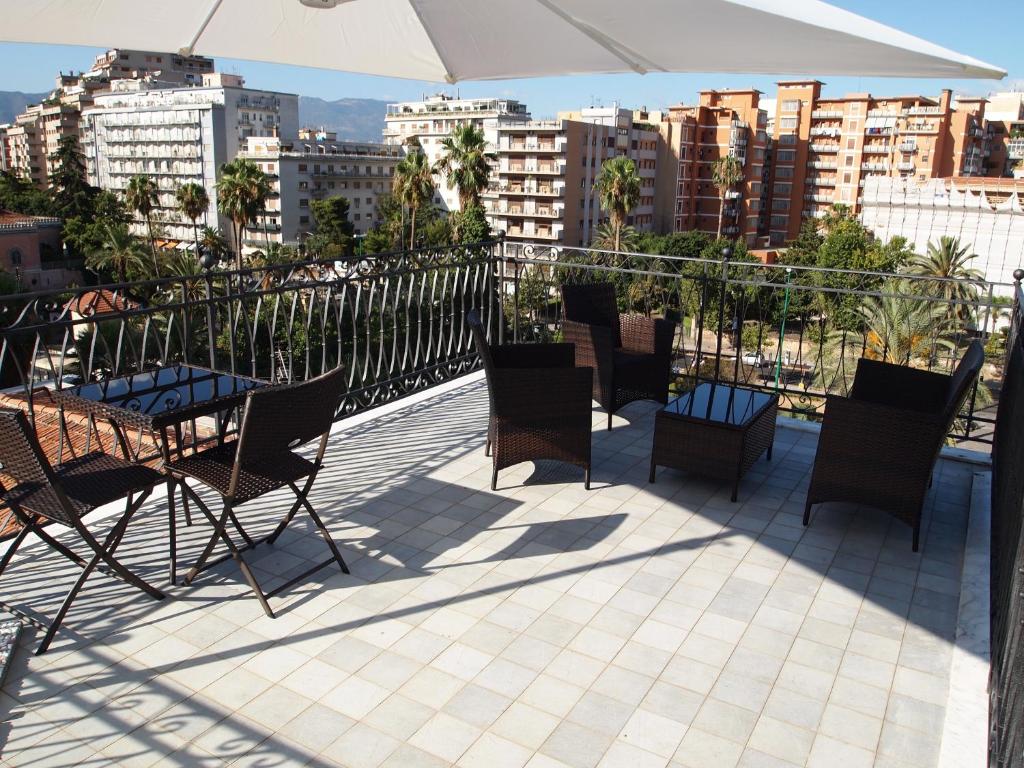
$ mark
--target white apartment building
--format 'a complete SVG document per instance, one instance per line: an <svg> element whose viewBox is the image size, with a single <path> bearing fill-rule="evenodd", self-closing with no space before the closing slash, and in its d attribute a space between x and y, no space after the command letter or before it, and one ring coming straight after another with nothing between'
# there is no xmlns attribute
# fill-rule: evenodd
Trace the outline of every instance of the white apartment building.
<svg viewBox="0 0 1024 768"><path fill-rule="evenodd" d="M391 191L394 170L404 153L401 147L377 143L338 141L335 134L302 130L298 139L285 140L275 137L251 137L240 156L252 160L271 176L274 192L265 212L246 232L247 245L261 248L267 241L290 245L301 243L307 235L315 231L315 221L311 211L311 201L334 196L347 197L350 207L349 215L357 236L367 233L378 221L377 205L379 197Z"/></svg>
<svg viewBox="0 0 1024 768"><path fill-rule="evenodd" d="M404 146L413 138L418 140L432 165L441 157L441 141L450 135L454 127L471 124L484 132L490 151L494 151L498 144L498 131L501 127L530 120L526 105L516 100L491 98L464 99L438 94L420 101L389 104L385 118L384 143L393 146ZM458 190L449 188L447 178L439 177L435 203L450 211L459 210Z"/></svg>
<svg viewBox="0 0 1024 768"><path fill-rule="evenodd" d="M997 292L1010 297L1013 271L1024 266L1024 179L974 177L934 178L922 182L914 179L881 176L865 180L860 221L883 242L899 236L907 239L917 253L925 253L929 242L937 243L942 236L956 237L978 257L968 265L983 272L986 280L1004 284Z"/></svg>
<svg viewBox="0 0 1024 768"><path fill-rule="evenodd" d="M652 126L634 122L632 112L616 107L560 113L557 120L509 123L498 127L497 153L499 158L496 175L483 199L492 229L505 232L511 242L533 241L568 246L589 246L600 224L608 218L593 187L605 160L621 155L633 158L642 181L640 202L626 222L641 232L654 229L654 206L659 134Z"/></svg>
<svg viewBox="0 0 1024 768"><path fill-rule="evenodd" d="M193 238L192 224L178 212L174 192L187 181L204 185L212 202L203 223L227 229L228 220L217 212L216 189L220 165L233 159L251 137L298 134L298 100L296 95L246 88L240 76L215 73L204 75L201 87L169 88L157 83L129 80L113 82L111 92L97 95L93 106L82 113L82 143L90 184L122 193L133 175L144 174L154 179L159 189L159 206L154 217L169 239L187 240ZM137 232L144 232L144 222L138 221Z"/></svg>

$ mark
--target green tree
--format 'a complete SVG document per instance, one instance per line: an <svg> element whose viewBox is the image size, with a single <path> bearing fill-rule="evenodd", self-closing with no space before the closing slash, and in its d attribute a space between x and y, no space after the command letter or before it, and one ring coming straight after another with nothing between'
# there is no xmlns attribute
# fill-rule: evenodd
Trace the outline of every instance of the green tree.
<svg viewBox="0 0 1024 768"><path fill-rule="evenodd" d="M417 212L434 197L435 186L429 161L421 150L414 149L397 164L393 182L395 195L410 211L409 249L414 249Z"/></svg>
<svg viewBox="0 0 1024 768"><path fill-rule="evenodd" d="M977 299L979 289L984 280L984 274L979 270L969 266L969 262L977 258L976 254L970 253L970 245L962 246L959 237L942 236L937 244L929 241L926 254L915 256L908 265L907 273L916 276L940 278L934 281L927 281L924 286L931 296L940 296L946 301L948 313L965 322L972 312L969 303Z"/></svg>
<svg viewBox="0 0 1024 768"><path fill-rule="evenodd" d="M0 171L0 209L28 215L43 216L53 216L57 215L55 202L49 192L38 189L28 180L14 173L7 171Z"/></svg>
<svg viewBox="0 0 1024 768"><path fill-rule="evenodd" d="M608 222L600 225L597 229L592 241L592 247L601 250L608 250L623 253L633 253L638 251L639 237L635 229L629 226L625 226L617 229L613 223Z"/></svg>
<svg viewBox="0 0 1024 768"><path fill-rule="evenodd" d="M496 155L487 151L487 142L483 131L468 123L454 128L450 135L441 140L441 155L435 166L436 172L447 176L448 189L457 188L460 205L460 209L464 211L471 206L479 206L479 195L487 188L491 169L490 163L498 159Z"/></svg>
<svg viewBox="0 0 1024 768"><path fill-rule="evenodd" d="M125 202L129 209L138 213L146 222L148 231L155 277L159 277L159 265L155 242L152 218L153 211L159 204L157 185L152 179L147 176L140 174L131 177L125 190Z"/></svg>
<svg viewBox="0 0 1024 768"><path fill-rule="evenodd" d="M108 238L108 227L128 227L132 219L121 197L109 190L99 190L91 199L91 211L86 215L69 217L64 220L62 236L69 251L75 254L88 255L101 249Z"/></svg>
<svg viewBox="0 0 1024 768"><path fill-rule="evenodd" d="M221 179L217 186L218 201L220 208L232 221L236 263L236 268L241 269L244 230L246 226L265 210L266 201L273 191L269 178L253 161L239 158L221 165Z"/></svg>
<svg viewBox="0 0 1024 768"><path fill-rule="evenodd" d="M117 282L127 282L132 274L137 274L145 271L146 250L131 232L126 224L106 222L104 226L105 230L105 239L100 247L86 256L86 263L89 269L99 274L108 274L113 276Z"/></svg>
<svg viewBox="0 0 1024 768"><path fill-rule="evenodd" d="M349 200L342 196L332 196L324 199L311 201L310 206L316 226L316 232L307 241L307 247L322 258L335 258L351 253L354 225L349 219Z"/></svg>
<svg viewBox="0 0 1024 768"><path fill-rule="evenodd" d="M717 238L722 238L722 233L725 206L728 192L737 184L743 180L744 176L743 166L737 157L730 154L717 159L712 163L711 172L712 182L719 192L720 200L720 208L718 220Z"/></svg>
<svg viewBox="0 0 1024 768"><path fill-rule="evenodd" d="M192 220L196 250L195 255L198 259L200 244L200 233L198 220L205 215L209 208L210 198L204 186L194 182L182 184L177 190L175 195L179 210L187 219Z"/></svg>
<svg viewBox="0 0 1024 768"><path fill-rule="evenodd" d="M93 214L93 200L98 190L87 183L84 158L79 149L77 136L66 136L59 139L57 149L48 159L52 170L49 181L57 215L64 219L75 217L91 218Z"/></svg>
<svg viewBox="0 0 1024 768"><path fill-rule="evenodd" d="M452 216L456 221L455 225L456 239L461 243L476 243L489 240L492 236L491 228L487 220L484 208L478 204L470 204L459 213Z"/></svg>
<svg viewBox="0 0 1024 768"><path fill-rule="evenodd" d="M626 223L629 212L640 202L640 179L633 160L623 155L604 161L594 187L599 196L602 208L607 211L614 234L614 250L620 251L622 230Z"/></svg>

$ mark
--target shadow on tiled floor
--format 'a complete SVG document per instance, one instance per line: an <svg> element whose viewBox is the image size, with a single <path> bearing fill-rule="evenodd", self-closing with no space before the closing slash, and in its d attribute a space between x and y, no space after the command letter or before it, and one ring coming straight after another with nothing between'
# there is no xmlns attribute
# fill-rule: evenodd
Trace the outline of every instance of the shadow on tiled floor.
<svg viewBox="0 0 1024 768"><path fill-rule="evenodd" d="M487 395L478 381L336 433L312 499L349 560L351 576L327 568L274 602L279 618L266 619L229 561L157 604L99 576L84 591L50 654L32 658L33 632L28 631L3 693L3 758L15 765L223 765L466 766L550 768L608 766L934 766L945 700L971 474L969 467L942 461L928 505L921 554L910 552L910 530L884 515L840 505L823 505L805 530L800 520L815 436L780 428L772 463L762 459L745 479L736 505L722 485L666 469L647 484L654 403L626 407L612 432L594 431L594 489L586 492L577 469L527 464L501 472L498 491L489 491L489 460L482 454ZM50 615L71 573L35 546L0 581L3 596ZM303 521L271 548L257 548L250 559L267 588L324 555L323 543ZM165 578L165 510L162 500L149 503L123 545L127 563L156 584ZM270 528L287 503L284 494L241 510L253 534ZM185 533L180 565L194 558L207 530L199 524Z"/></svg>

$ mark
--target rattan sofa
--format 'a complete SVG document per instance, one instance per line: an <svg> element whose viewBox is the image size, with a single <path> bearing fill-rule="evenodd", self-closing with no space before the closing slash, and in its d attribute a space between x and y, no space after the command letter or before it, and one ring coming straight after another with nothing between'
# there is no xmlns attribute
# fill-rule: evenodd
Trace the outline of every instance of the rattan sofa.
<svg viewBox="0 0 1024 768"><path fill-rule="evenodd" d="M982 344L975 340L967 349L952 376L861 358L849 397L828 397L803 516L804 526L809 523L812 505L831 501L856 503L886 511L913 527L913 551L919 550L922 508L931 480L931 474L941 449L980 372L984 357Z"/></svg>
<svg viewBox="0 0 1024 768"><path fill-rule="evenodd" d="M671 370L671 356L676 324L666 320L654 319L636 314L619 313L616 300L615 286L609 283L561 285L563 309L562 331L565 340L576 346L576 365L594 368L593 397L608 413L608 430L612 427L612 415L625 405L635 400L648 399L663 403L667 402Z"/></svg>

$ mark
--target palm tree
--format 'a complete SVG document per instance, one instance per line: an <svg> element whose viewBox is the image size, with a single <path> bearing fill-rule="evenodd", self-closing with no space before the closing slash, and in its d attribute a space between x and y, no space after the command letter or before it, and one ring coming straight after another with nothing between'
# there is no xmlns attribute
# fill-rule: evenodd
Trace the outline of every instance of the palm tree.
<svg viewBox="0 0 1024 768"><path fill-rule="evenodd" d="M145 219L148 230L154 269L154 276L159 277L159 267L152 222L153 209L159 206L158 189L157 184L147 176L140 174L131 177L125 190L125 202L129 209L134 210Z"/></svg>
<svg viewBox="0 0 1024 768"><path fill-rule="evenodd" d="M496 160L497 155L486 151L487 143L483 131L470 124L455 127L449 136L441 140L441 156L435 166L436 173L447 176L448 189L457 188L461 210L465 211L468 207L480 205L479 195L487 188L491 169L490 162Z"/></svg>
<svg viewBox="0 0 1024 768"><path fill-rule="evenodd" d="M100 249L90 254L87 259L90 269L96 272L112 272L119 283L127 282L129 270L140 271L145 270L146 256L145 249L131 233L126 225L109 223L105 224L104 241Z"/></svg>
<svg viewBox="0 0 1024 768"><path fill-rule="evenodd" d="M196 250L196 258L199 254L200 236L198 224L198 219L205 214L209 207L210 199L205 189L201 184L190 182L183 185L177 189L176 194L179 209L184 216L192 221Z"/></svg>
<svg viewBox="0 0 1024 768"><path fill-rule="evenodd" d="M218 261L223 260L229 252L228 245L218 230L207 226L201 229L198 242L201 250L211 253L215 256Z"/></svg>
<svg viewBox="0 0 1024 768"><path fill-rule="evenodd" d="M908 265L907 274L943 279L926 282L925 286L932 296L942 296L947 303L948 313L962 321L966 321L970 313L969 303L975 300L984 275L980 270L969 267L967 263L976 258L976 254L970 253L971 245L962 246L959 237L942 236L937 244L929 241L926 254L917 256Z"/></svg>
<svg viewBox="0 0 1024 768"><path fill-rule="evenodd" d="M601 207L608 212L614 236L614 250L619 251L621 246L622 234L629 212L639 203L641 182L633 160L624 156L618 156L604 162L594 187L600 198Z"/></svg>
<svg viewBox="0 0 1024 768"><path fill-rule="evenodd" d="M727 194L734 186L744 179L744 169L738 158L732 155L726 155L714 161L711 168L712 182L718 190L720 198L720 210L718 220L717 238L721 239L722 235L724 212Z"/></svg>
<svg viewBox="0 0 1024 768"><path fill-rule="evenodd" d="M265 209L266 200L272 192L272 187L268 176L252 161L240 158L221 165L221 180L217 186L218 201L221 209L232 221L236 260L236 268L242 269L242 239L246 225Z"/></svg>
<svg viewBox="0 0 1024 768"><path fill-rule="evenodd" d="M416 215L419 208L432 199L435 189L432 169L426 155L421 151L414 150L405 156L396 166L394 178L394 192L403 205L409 205L411 217L409 244L410 249L415 248L415 233Z"/></svg>
<svg viewBox="0 0 1024 768"><path fill-rule="evenodd" d="M609 250L628 253L634 253L637 249L640 234L632 227L626 225L617 231L611 223L604 223L599 226L592 241L592 247L601 250Z"/></svg>

